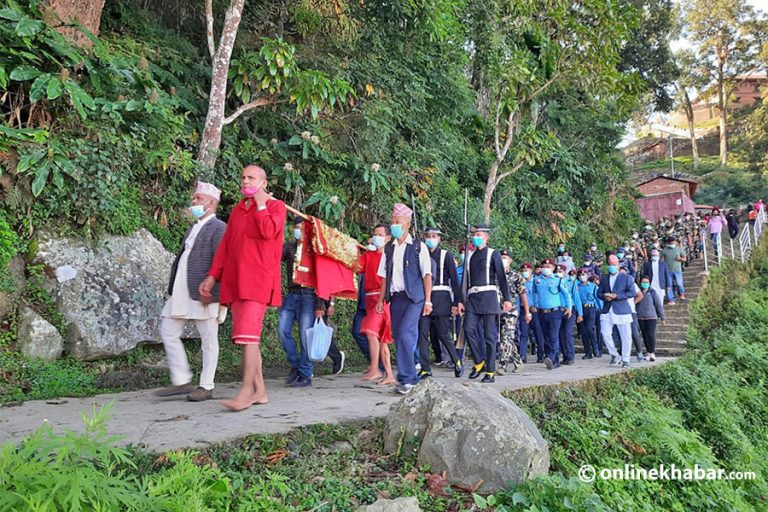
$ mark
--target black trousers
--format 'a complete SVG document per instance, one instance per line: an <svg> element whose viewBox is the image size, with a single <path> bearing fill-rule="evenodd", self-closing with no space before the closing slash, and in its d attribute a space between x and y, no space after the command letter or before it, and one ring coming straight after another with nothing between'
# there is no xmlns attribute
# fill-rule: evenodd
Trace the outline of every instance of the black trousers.
<svg viewBox="0 0 768 512"><path fill-rule="evenodd" d="M639 319L638 321L639 325L647 352L651 353L655 353L656 341L656 335L657 319Z"/></svg>
<svg viewBox="0 0 768 512"><path fill-rule="evenodd" d="M453 319L449 316L421 316L419 323L419 340L418 344L419 352L419 361L421 365L422 371L431 371L430 352L430 345L436 341L440 343L442 349L447 351L452 361L455 365L459 359L451 335L450 328L450 324ZM433 333L436 339L431 339Z"/></svg>
<svg viewBox="0 0 768 512"><path fill-rule="evenodd" d="M492 314L482 314L467 312L465 319L465 335L470 345L475 363L485 362L485 372L495 372L498 331L497 323L500 315ZM478 326L482 326L483 335L483 339L479 339Z"/></svg>

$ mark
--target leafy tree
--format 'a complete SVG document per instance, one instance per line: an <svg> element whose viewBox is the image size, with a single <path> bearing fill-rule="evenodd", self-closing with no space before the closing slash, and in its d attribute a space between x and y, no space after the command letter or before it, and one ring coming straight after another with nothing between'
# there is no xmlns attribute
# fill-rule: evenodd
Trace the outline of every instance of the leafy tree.
<svg viewBox="0 0 768 512"><path fill-rule="evenodd" d="M675 53L675 63L678 69L678 77L674 84L675 89L677 93L677 101L684 111L686 115L691 144L694 169L698 169L700 161L694 122L694 112L691 97L694 92L703 90L707 83L708 78L706 72L702 70L694 52L688 49L682 49Z"/></svg>
<svg viewBox="0 0 768 512"><path fill-rule="evenodd" d="M545 160L557 150L558 140L553 134L541 129L544 114L542 107L552 89L575 83L610 97L623 94L632 89L633 75L622 75L618 70L623 42L638 21L634 10L619 2L590 0L575 2L555 0L543 4L529 3L498 4L484 0L475 0L483 5L473 10L487 16L475 23L469 39L476 59L484 64L473 69L482 73L479 81L487 91L478 91L490 97L488 113L494 131L490 149L493 156L487 175L483 208L485 220L490 221L492 196L501 182L527 166L531 167ZM487 36L487 30L496 30L496 36Z"/></svg>
<svg viewBox="0 0 768 512"><path fill-rule="evenodd" d="M221 133L223 126L230 124L247 111L275 103L278 94L285 93L300 111L309 110L315 118L321 109L332 109L339 103L344 102L353 90L342 80L331 80L324 73L311 70L299 71L293 56L295 50L283 41L264 39L264 44L258 53L246 54L236 62L238 68L230 69L230 62L244 6L244 0L232 0L226 11L218 47L214 43L214 21L212 0L206 0L206 10L207 46L212 60L211 83L208 108L197 159L205 167L213 169L221 141ZM228 80L235 77L240 78L234 84L237 95L245 100L230 116L225 114ZM260 93L251 100L252 92Z"/></svg>
<svg viewBox="0 0 768 512"><path fill-rule="evenodd" d="M697 45L697 58L707 64L710 80L716 90L720 123L720 162L724 167L728 162L728 112L730 97L740 77L750 74L761 67L765 62L759 59L766 33L762 14L744 0L688 0L684 5L686 23L692 42Z"/></svg>

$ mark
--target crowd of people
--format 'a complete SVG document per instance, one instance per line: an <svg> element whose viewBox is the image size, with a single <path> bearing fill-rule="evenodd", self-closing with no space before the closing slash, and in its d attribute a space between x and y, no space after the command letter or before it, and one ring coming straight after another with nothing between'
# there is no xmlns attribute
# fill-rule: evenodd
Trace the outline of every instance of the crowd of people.
<svg viewBox="0 0 768 512"><path fill-rule="evenodd" d="M533 358L551 370L576 362L576 333L583 346L583 359L601 358L607 352L610 365L628 368L633 350L638 361L655 361L655 336L657 324L665 322L664 305L685 299L683 272L690 260L702 257L704 231L717 238L724 228L733 238L738 232L734 211L723 217L719 209L704 217L691 213L646 224L616 249L601 250L595 242L575 259L570 248L561 242L551 256L536 261L515 263L511 250L491 248L492 229L484 224L471 227L469 239L455 253L445 246L440 229L431 226L419 233L412 232L413 211L404 204L394 204L390 223L376 225L358 260L358 300L351 333L369 363L360 380L394 386L397 392L407 394L419 381L433 376L433 365L452 370L454 375L493 384L497 375L516 370ZM160 333L167 355L173 385L157 391L160 396L186 395L191 402L212 399L218 354L218 326L230 311L233 343L243 346L243 380L236 397L221 403L236 412L269 400L263 376L260 346L264 315L269 307L278 308L278 333L290 370L285 385L298 388L311 386L314 372L306 347L306 334L317 318L332 319L336 300L320 298L314 289L292 279L301 261L304 216L295 216L289 240L284 240L288 208L267 191L268 177L262 168L252 165L244 168L241 183L242 200L234 207L226 224L215 216L221 193L213 184L199 182L188 211L197 219L185 236L171 272L169 298L161 314ZM199 385L195 385L180 335L188 321L194 321L201 336L203 357ZM346 356L332 341L329 353L336 374L342 371ZM391 346L395 348L396 372L391 365ZM299 340L292 334L298 324Z"/></svg>

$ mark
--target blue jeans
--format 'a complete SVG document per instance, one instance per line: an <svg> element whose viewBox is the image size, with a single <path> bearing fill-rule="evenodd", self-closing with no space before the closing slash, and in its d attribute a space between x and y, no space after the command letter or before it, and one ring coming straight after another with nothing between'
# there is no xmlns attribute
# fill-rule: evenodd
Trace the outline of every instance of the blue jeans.
<svg viewBox="0 0 768 512"><path fill-rule="evenodd" d="M278 312L278 336L282 344L288 362L293 369L297 369L302 376L309 378L313 375L313 365L309 360L305 345L306 337L305 331L313 326L315 318L314 314L316 303L316 298L314 294L308 294L288 293L283 299L283 303ZM294 323L298 323L300 343L299 351L297 354L296 343L292 331Z"/></svg>
<svg viewBox="0 0 768 512"><path fill-rule="evenodd" d="M673 283L677 284L678 292L679 295L684 295L685 291L683 281L683 275L682 271L670 271L672 278ZM674 296L673 287L669 287L669 299L674 301Z"/></svg>
<svg viewBox="0 0 768 512"><path fill-rule="evenodd" d="M563 320L563 311L556 310L548 313L539 313L540 322L545 342L545 348L546 356L549 357L555 366L559 366L559 336L561 324Z"/></svg>
<svg viewBox="0 0 768 512"><path fill-rule="evenodd" d="M396 349L397 381L401 384L418 384L419 378L415 366L414 356L417 348L419 332L419 321L423 308L424 302L413 303L404 292L391 295L390 307L392 326L392 332Z"/></svg>

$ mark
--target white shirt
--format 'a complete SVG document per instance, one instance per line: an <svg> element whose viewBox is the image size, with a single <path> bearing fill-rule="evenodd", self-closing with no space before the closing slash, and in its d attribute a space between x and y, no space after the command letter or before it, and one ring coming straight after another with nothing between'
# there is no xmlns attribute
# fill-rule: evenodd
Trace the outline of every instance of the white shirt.
<svg viewBox="0 0 768 512"><path fill-rule="evenodd" d="M194 320L205 320L219 317L220 311L218 302L206 304L193 300L189 294L187 277L188 259L196 238L205 224L215 217L215 213L199 220L194 224L185 241L185 246L177 266L177 270L171 297L166 302L160 316L174 318ZM222 308L224 317L226 315L226 308Z"/></svg>
<svg viewBox="0 0 768 512"><path fill-rule="evenodd" d="M392 293L405 291L405 285L403 264L406 246L413 243L413 239L410 233L402 244L398 238L394 242L393 263L392 282L388 283L390 292ZM424 243L420 241L421 247L419 257L419 264L422 277L427 275L431 275L431 260L428 249ZM379 277L383 278L387 277L386 273L387 259L385 251L381 259L377 273Z"/></svg>

